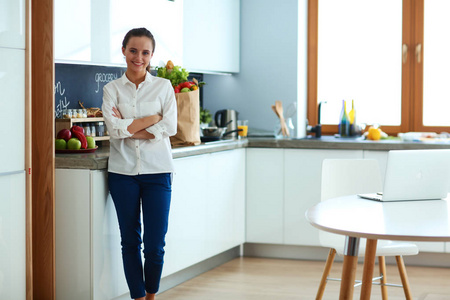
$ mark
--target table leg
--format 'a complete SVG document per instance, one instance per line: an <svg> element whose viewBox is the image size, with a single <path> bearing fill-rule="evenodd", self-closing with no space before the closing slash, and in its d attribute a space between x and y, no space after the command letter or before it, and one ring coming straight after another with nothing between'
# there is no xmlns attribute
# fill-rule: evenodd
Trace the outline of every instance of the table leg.
<svg viewBox="0 0 450 300"><path fill-rule="evenodd" d="M339 300L353 300L353 294L357 264L358 255L359 247L359 238L351 237L347 236L345 242L344 255L344 259L341 280L340 293Z"/></svg>
<svg viewBox="0 0 450 300"><path fill-rule="evenodd" d="M375 262L376 249L377 245L377 240L367 239L365 256L364 260L364 264L362 282L360 298L362 300L369 300L371 295L372 281Z"/></svg>

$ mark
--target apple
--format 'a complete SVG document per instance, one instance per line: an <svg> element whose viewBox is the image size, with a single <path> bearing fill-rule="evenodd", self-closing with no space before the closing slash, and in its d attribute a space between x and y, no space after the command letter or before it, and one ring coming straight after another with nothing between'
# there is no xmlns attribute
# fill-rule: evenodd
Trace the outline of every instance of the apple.
<svg viewBox="0 0 450 300"><path fill-rule="evenodd" d="M186 92L190 92L190 89L186 87L184 88L182 88L180 92L182 93Z"/></svg>
<svg viewBox="0 0 450 300"><path fill-rule="evenodd" d="M66 148L66 144L67 144L65 139L61 138L57 138L59 139L55 139L55 149L58 150L65 150Z"/></svg>
<svg viewBox="0 0 450 300"><path fill-rule="evenodd" d="M70 130L66 129L64 129L60 130L57 134L57 139L64 139L66 143L71 138L72 134Z"/></svg>
<svg viewBox="0 0 450 300"><path fill-rule="evenodd" d="M85 128L75 125L74 126L73 125L71 129L72 133L74 131L82 132L80 133L85 134L84 129Z"/></svg>
<svg viewBox="0 0 450 300"><path fill-rule="evenodd" d="M67 143L67 148L71 150L77 150L81 149L81 143L79 139L75 138L71 138Z"/></svg>
<svg viewBox="0 0 450 300"><path fill-rule="evenodd" d="M92 149L96 147L96 144L94 138L90 136L88 136L86 137L87 143L87 147L88 149Z"/></svg>

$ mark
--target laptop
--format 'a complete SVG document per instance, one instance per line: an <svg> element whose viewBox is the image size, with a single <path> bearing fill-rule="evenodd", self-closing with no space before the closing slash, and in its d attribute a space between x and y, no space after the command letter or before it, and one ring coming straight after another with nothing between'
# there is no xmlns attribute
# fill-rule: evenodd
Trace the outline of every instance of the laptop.
<svg viewBox="0 0 450 300"><path fill-rule="evenodd" d="M450 187L450 150L393 150L388 152L388 157L383 192L374 194L358 194L359 197L372 200L383 201L401 201L441 199L446 198Z"/></svg>

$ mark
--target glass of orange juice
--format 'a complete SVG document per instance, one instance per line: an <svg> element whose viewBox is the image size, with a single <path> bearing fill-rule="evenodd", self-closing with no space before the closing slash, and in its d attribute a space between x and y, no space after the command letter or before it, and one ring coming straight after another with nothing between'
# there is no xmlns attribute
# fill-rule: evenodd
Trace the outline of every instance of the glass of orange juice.
<svg viewBox="0 0 450 300"><path fill-rule="evenodd" d="M237 123L239 132L238 130L238 132L239 138L243 138L247 137L248 129L248 120L238 120Z"/></svg>

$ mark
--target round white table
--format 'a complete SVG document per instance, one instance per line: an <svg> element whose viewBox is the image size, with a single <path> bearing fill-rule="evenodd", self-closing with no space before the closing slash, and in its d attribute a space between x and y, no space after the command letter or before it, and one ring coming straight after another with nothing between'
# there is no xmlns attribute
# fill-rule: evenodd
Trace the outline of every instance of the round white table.
<svg viewBox="0 0 450 300"><path fill-rule="evenodd" d="M323 201L307 210L306 217L310 223L318 229L346 236L346 241L340 293L340 300L353 299L353 286L355 277L359 242L359 238L367 238L367 243L365 257L360 299L370 299L377 239L415 241L450 241L450 224L449 220L450 206L447 200L404 201L392 202L382 202L363 199L353 195Z"/></svg>

